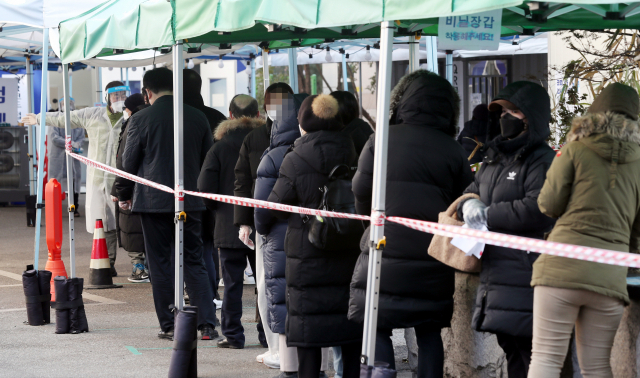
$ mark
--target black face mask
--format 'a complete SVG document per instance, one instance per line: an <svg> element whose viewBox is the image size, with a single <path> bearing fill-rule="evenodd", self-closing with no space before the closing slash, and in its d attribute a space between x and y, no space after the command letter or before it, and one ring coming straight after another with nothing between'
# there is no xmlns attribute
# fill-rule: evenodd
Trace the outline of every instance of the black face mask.
<svg viewBox="0 0 640 378"><path fill-rule="evenodd" d="M524 131L526 126L523 120L516 117L508 113L501 117L500 121L501 131L501 135L506 138L510 139L516 137Z"/></svg>

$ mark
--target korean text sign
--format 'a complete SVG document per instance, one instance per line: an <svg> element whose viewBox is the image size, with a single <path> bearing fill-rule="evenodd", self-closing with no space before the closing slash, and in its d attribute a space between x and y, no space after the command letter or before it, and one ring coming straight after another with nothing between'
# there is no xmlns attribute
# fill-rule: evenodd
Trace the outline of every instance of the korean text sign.
<svg viewBox="0 0 640 378"><path fill-rule="evenodd" d="M440 17L438 29L438 50L498 50L501 33L501 23L502 9L492 11L460 16Z"/></svg>

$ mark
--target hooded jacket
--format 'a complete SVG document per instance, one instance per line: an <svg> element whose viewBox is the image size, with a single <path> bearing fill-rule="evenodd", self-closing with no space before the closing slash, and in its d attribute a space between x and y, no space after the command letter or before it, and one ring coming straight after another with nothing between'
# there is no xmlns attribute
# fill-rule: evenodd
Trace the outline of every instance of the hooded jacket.
<svg viewBox="0 0 640 378"><path fill-rule="evenodd" d="M350 136L353 141L357 156L359 156L369 138L372 133L373 135L373 130L369 124L360 118L356 118L348 124L343 128L342 132Z"/></svg>
<svg viewBox="0 0 640 378"><path fill-rule="evenodd" d="M286 317L286 282L285 278L286 256L284 247L288 221L277 219L269 209L255 208L255 222L256 232L264 237L262 248L264 255L265 288L268 307L265 321L274 333L284 334ZM279 121L273 123L271 130L271 142L258 167L254 198L261 200L267 200L278 178L283 159L290 147L300 136L297 114L301 103L307 96L306 94L294 95L294 108Z"/></svg>
<svg viewBox="0 0 640 378"><path fill-rule="evenodd" d="M439 213L445 211L452 202L459 197L472 180L472 171L462 148L453 137L453 132L459 113L459 99L447 81L425 71L419 71L403 78L392 93L392 111L397 123L389 126L389 138L385 211L387 216L395 216L437 222ZM378 313L378 328L406 328L427 323L436 328L448 327L453 312L454 270L428 255L426 251L433 235L388 222L384 230L388 243L383 251ZM373 134L361 153L353 185L358 213L370 215L373 180L373 168L375 152ZM364 318L366 284L369 255L369 228L361 240L361 252L352 278L349 308L349 318L362 323Z"/></svg>
<svg viewBox="0 0 640 378"><path fill-rule="evenodd" d="M326 251L315 248L308 239L309 226L299 214L280 213L276 215L289 220L285 238L287 301L286 332L288 347L326 347L361 342L362 326L347 319L349 295L349 284L358 254L358 250ZM317 209L321 204L322 192L318 189L327 183L330 171L339 164L355 165L356 157L353 143L349 137L339 131L320 130L308 133L296 140L292 150L284 157L277 180L268 200L274 202Z"/></svg>
<svg viewBox="0 0 640 378"><path fill-rule="evenodd" d="M263 119L243 117L238 119L230 119L219 124L215 131L214 136L216 142L207 154L198 181L198 189L202 192L227 195L233 195L235 176L234 171L242 143L246 136L253 130L263 125ZM214 248L248 248L238 237L239 227L234 225L234 205L206 199L204 201L208 209L215 212L214 241Z"/></svg>
<svg viewBox="0 0 640 378"><path fill-rule="evenodd" d="M487 225L490 231L539 239L553 227L554 220L541 213L536 202L555 152L544 142L549 135L550 103L546 90L537 84L522 81L510 84L501 91L497 98L511 102L523 112L528 120L528 131L512 140L507 140L500 135L488 143L487 148L483 150L483 163L473 182L464 192L478 194L482 202L489 207L487 214ZM530 285L533 264L539 254L515 249L486 245L482 259L482 267L472 323L475 330L526 337L532 337L533 289Z"/></svg>
<svg viewBox="0 0 640 378"><path fill-rule="evenodd" d="M640 247L640 151L640 129L637 122L617 113L601 112L574 119L571 131L567 137L568 142L554 159L539 197L538 204L543 213L558 220L547 240L551 241L626 252L637 252ZM626 280L627 268L548 255L543 255L534 263L532 284L562 288L587 290L619 299L629 304Z"/></svg>
<svg viewBox="0 0 640 378"><path fill-rule="evenodd" d="M128 172L157 183L170 187L174 187L174 136L172 95L166 95L159 98L150 106L137 112L128 122L125 149L122 155L123 167ZM203 113L188 105L184 105L184 130L183 148L184 170L184 190L197 190L197 181L206 153L212 144L212 140L207 121ZM160 213L173 213L175 209L174 195L145 185L135 185L133 196L133 212ZM204 206L200 198L186 195L184 199L184 208L186 212L204 210Z"/></svg>
<svg viewBox="0 0 640 378"><path fill-rule="evenodd" d="M265 123L248 134L242 144L237 162L235 168L234 196L253 198L257 176L257 170L261 159L265 151L270 145L270 138L272 123L271 119L267 119ZM234 206L234 223L237 227L244 225L254 226L254 208L241 206Z"/></svg>

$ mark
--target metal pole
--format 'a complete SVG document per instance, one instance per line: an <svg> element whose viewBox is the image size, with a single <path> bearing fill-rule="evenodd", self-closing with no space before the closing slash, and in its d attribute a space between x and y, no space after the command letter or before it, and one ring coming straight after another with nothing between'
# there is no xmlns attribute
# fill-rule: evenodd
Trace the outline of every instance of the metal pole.
<svg viewBox="0 0 640 378"><path fill-rule="evenodd" d="M29 192L31 196L35 194L35 184L34 180L35 174L34 170L35 164L35 159L33 138L34 136L33 129L33 125L27 126L28 142L29 168ZM26 68L27 90L28 113L33 113L33 91L32 76L33 74L31 64L30 56L26 56Z"/></svg>
<svg viewBox="0 0 640 378"><path fill-rule="evenodd" d="M288 50L289 66L289 83L295 94L299 92L298 82L297 61L297 49L293 48Z"/></svg>
<svg viewBox="0 0 640 378"><path fill-rule="evenodd" d="M264 90L265 92L266 90L270 84L270 76L269 72L270 72L269 68L268 55L269 50L265 47L262 52L263 68Z"/></svg>
<svg viewBox="0 0 640 378"><path fill-rule="evenodd" d="M175 227L175 271L174 306L180 310L183 310L183 292L184 288L183 273L183 236L184 222L186 218L184 211L184 196L183 192L184 186L183 134L183 72L184 68L183 49L183 43L180 39L174 46L173 51L173 104L174 110L173 114L174 122L174 164L175 186L175 212L176 216Z"/></svg>
<svg viewBox="0 0 640 378"><path fill-rule="evenodd" d="M381 26L380 68L379 73L377 96L377 124L375 136L375 151L372 202L372 215L370 237L370 247L365 308L363 342L361 363L374 366L375 354L380 277L381 257L385 242L384 235L384 217L387 169L389 113L392 58L393 36L395 27L393 22L385 21Z"/></svg>
<svg viewBox="0 0 640 378"><path fill-rule="evenodd" d="M428 70L435 73L438 73L438 69L437 46L437 37L426 37L426 42L427 60Z"/></svg>
<svg viewBox="0 0 640 378"><path fill-rule="evenodd" d="M70 258L70 272L69 278L76 278L75 245L75 230L74 221L75 205L73 204L74 192L74 184L73 159L70 155L66 155L67 187L68 196L69 226ZM71 134L70 111L71 77L69 77L69 64L63 64L63 85L65 128L65 150L71 150Z"/></svg>
<svg viewBox="0 0 640 378"><path fill-rule="evenodd" d="M255 58L252 58L250 62L251 76L251 95L253 98L257 98L256 95L256 73L255 62Z"/></svg>
<svg viewBox="0 0 640 378"><path fill-rule="evenodd" d="M411 73L417 71L419 68L419 56L420 48L419 43L415 36L411 36L409 39L409 72Z"/></svg>
<svg viewBox="0 0 640 378"><path fill-rule="evenodd" d="M341 53L342 59L342 63L343 83L343 89L344 91L348 91L348 76L347 69L346 56L346 52L342 54Z"/></svg>
<svg viewBox="0 0 640 378"><path fill-rule="evenodd" d="M359 62L359 86L358 84L359 92L359 97L358 95L359 102L360 116L362 119L363 115L363 98L362 100L363 94L362 74L362 62Z"/></svg>
<svg viewBox="0 0 640 378"><path fill-rule="evenodd" d="M102 86L102 68L96 66L98 78L98 88L97 92L98 94L98 98L96 102L103 103L104 101L103 91Z"/></svg>
<svg viewBox="0 0 640 378"><path fill-rule="evenodd" d="M453 59L452 61L453 55L453 51L451 50L446 50L446 78L453 86Z"/></svg>
<svg viewBox="0 0 640 378"><path fill-rule="evenodd" d="M43 174L45 155L46 122L48 69L48 54L45 49L42 55L42 69L40 119L38 149L38 160L37 174L36 211L34 265L34 269L38 270L39 253L40 243L40 237L43 203ZM49 35L49 28L43 28L43 45L48 47Z"/></svg>
<svg viewBox="0 0 640 378"><path fill-rule="evenodd" d="M73 74L71 69L71 72L68 72L69 80L69 97L73 97ZM64 103L67 104L67 102Z"/></svg>
<svg viewBox="0 0 640 378"><path fill-rule="evenodd" d="M120 68L120 82L123 82L124 81L123 68Z"/></svg>
<svg viewBox="0 0 640 378"><path fill-rule="evenodd" d="M128 67L124 70L126 70L126 86L129 87L129 69Z"/></svg>

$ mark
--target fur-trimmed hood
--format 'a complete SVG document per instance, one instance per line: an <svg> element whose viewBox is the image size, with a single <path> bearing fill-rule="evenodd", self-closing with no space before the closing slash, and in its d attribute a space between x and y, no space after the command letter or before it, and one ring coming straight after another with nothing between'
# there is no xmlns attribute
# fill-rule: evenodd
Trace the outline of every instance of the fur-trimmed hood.
<svg viewBox="0 0 640 378"><path fill-rule="evenodd" d="M617 158L617 163L622 164L628 163L640 159L640 127L638 122L626 117L622 114L613 112L599 112L597 113L588 113L584 116L575 118L572 123L572 128L567 137L567 142L579 141L585 144L603 158L611 162L614 154L619 156Z"/></svg>
<svg viewBox="0 0 640 378"><path fill-rule="evenodd" d="M402 78L391 93L390 104L391 115L390 124L404 124L424 126L440 130L451 136L455 136L460 112L460 99L455 90L447 80L432 72L424 70L419 70Z"/></svg>
<svg viewBox="0 0 640 378"><path fill-rule="evenodd" d="M215 130L213 135L215 141L219 141L230 131L243 128L255 129L265 124L265 120L261 117L253 118L255 117L243 117L238 119L229 119L221 122Z"/></svg>

